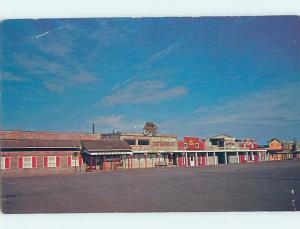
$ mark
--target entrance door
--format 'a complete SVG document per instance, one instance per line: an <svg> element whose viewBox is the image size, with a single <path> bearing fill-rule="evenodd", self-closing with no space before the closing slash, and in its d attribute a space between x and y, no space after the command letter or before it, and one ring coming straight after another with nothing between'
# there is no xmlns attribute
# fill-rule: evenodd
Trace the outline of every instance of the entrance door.
<svg viewBox="0 0 300 229"><path fill-rule="evenodd" d="M195 159L194 155L191 155L190 158L190 166L195 166Z"/></svg>

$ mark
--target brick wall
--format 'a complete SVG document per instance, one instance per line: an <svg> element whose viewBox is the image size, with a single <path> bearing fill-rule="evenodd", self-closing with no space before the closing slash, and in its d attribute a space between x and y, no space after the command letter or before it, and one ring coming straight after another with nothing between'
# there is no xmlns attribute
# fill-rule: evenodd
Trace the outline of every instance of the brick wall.
<svg viewBox="0 0 300 229"><path fill-rule="evenodd" d="M71 172L75 172L74 166L68 165L68 156L72 156L75 151L65 151L61 152L57 151L30 151L28 152L2 152L0 156L10 158L10 169L1 169L1 173L3 176L16 175L44 175L56 173ZM37 156L37 168L19 168L18 164L19 162L19 158L26 156ZM44 156L60 156L60 165L57 167L44 167ZM81 166L82 171L85 171L86 166L83 162ZM79 166L77 170L79 172Z"/></svg>

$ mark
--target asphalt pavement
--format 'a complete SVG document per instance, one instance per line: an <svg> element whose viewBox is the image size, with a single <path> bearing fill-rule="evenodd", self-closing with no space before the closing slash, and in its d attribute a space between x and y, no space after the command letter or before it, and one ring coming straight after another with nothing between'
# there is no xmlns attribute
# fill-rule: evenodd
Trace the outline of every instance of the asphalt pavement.
<svg viewBox="0 0 300 229"><path fill-rule="evenodd" d="M254 211L287 211L300 210L300 160L289 160L273 162L248 164L239 164L184 168L166 168L140 169L94 173L71 174L44 176L2 178L2 213L67 213L78 212L82 213L91 212L187 212Z"/></svg>

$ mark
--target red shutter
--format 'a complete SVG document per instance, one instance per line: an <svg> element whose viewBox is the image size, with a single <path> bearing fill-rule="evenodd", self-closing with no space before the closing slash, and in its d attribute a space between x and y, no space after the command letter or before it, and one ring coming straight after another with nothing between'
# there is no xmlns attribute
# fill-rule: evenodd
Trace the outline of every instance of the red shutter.
<svg viewBox="0 0 300 229"><path fill-rule="evenodd" d="M34 156L32 158L32 168L37 168L37 158L38 157Z"/></svg>
<svg viewBox="0 0 300 229"><path fill-rule="evenodd" d="M6 157L5 158L5 169L9 169L10 167L10 158Z"/></svg>
<svg viewBox="0 0 300 229"><path fill-rule="evenodd" d="M45 168L48 167L48 157L46 155L44 158L43 164Z"/></svg>
<svg viewBox="0 0 300 229"><path fill-rule="evenodd" d="M56 167L60 167L60 156L56 156Z"/></svg>
<svg viewBox="0 0 300 229"><path fill-rule="evenodd" d="M18 160L18 168L23 168L23 157L19 157Z"/></svg>
<svg viewBox="0 0 300 229"><path fill-rule="evenodd" d="M79 160L79 166L81 166L83 161L83 158L80 157Z"/></svg>
<svg viewBox="0 0 300 229"><path fill-rule="evenodd" d="M71 156L68 156L68 166L71 166Z"/></svg>

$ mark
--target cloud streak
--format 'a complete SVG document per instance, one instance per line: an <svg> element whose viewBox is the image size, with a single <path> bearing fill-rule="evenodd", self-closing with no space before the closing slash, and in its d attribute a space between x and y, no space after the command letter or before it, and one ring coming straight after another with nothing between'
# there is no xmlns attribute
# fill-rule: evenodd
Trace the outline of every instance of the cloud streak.
<svg viewBox="0 0 300 229"><path fill-rule="evenodd" d="M131 82L138 80L136 79L141 79L141 75L142 77L143 73L146 73L146 75L149 75L148 69L153 65L156 61L161 60L171 53L174 50L178 47L180 43L178 42L177 42L170 45L166 48L159 51L153 54L144 61L133 66L132 68L135 73L129 79L114 86L112 90L117 90L125 85L126 85Z"/></svg>
<svg viewBox="0 0 300 229"><path fill-rule="evenodd" d="M100 116L96 118L91 122L89 123L95 123L95 125L101 129L101 131L111 132L114 129L118 129L122 131L137 131L142 130L143 126L143 122L141 122L137 120L132 121L127 119L126 116L122 115L112 115L110 116Z"/></svg>
<svg viewBox="0 0 300 229"><path fill-rule="evenodd" d="M247 133L255 135L251 137L254 137L266 140L274 136L274 133L277 133L279 138L290 138L297 135L297 132L300 126L300 90L300 83L287 84L275 89L257 92L223 104L213 105L204 107L200 107L193 112L188 114L188 116L182 116L175 119L166 121L161 124L162 128L169 130L170 132L181 133L203 136L213 135L224 132L242 137L240 133ZM184 126L177 124L185 122Z"/></svg>
<svg viewBox="0 0 300 229"><path fill-rule="evenodd" d="M188 92L185 87L179 87L181 86L171 88L167 88L164 82L160 81L138 81L128 85L128 86L123 89L119 90L117 94L113 94L106 97L102 100L101 104L109 105L128 104L154 103L162 102L163 101L176 98L184 95Z"/></svg>
<svg viewBox="0 0 300 229"><path fill-rule="evenodd" d="M1 81L6 81L17 82L21 82L28 81L23 77L21 77L14 74L10 72L2 72L1 75Z"/></svg>
<svg viewBox="0 0 300 229"><path fill-rule="evenodd" d="M65 26L62 26L58 27L52 30L49 30L43 33L33 36L32 39L38 39L44 36L45 36L51 32L53 32L57 30L63 29L64 27Z"/></svg>

